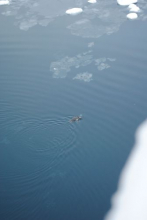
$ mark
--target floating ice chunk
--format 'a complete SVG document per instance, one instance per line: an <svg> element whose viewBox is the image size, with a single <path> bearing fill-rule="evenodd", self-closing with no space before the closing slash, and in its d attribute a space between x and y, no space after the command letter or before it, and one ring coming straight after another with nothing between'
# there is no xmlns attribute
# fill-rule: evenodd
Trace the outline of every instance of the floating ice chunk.
<svg viewBox="0 0 147 220"><path fill-rule="evenodd" d="M9 5L11 3L7 0L0 0L0 5Z"/></svg>
<svg viewBox="0 0 147 220"><path fill-rule="evenodd" d="M117 2L118 4L123 6L128 5L135 3L137 3L138 0L117 0Z"/></svg>
<svg viewBox="0 0 147 220"><path fill-rule="evenodd" d="M82 8L71 8L73 9L68 9L66 12L66 14L75 15L80 13L84 11L83 10Z"/></svg>
<svg viewBox="0 0 147 220"><path fill-rule="evenodd" d="M147 211L146 207L147 201L147 171L146 173L147 162L147 120L141 124L137 130L135 137L136 137L135 145L128 160L127 161L121 173L117 192L113 195L112 200L112 207L105 218L103 219L108 220L146 220L147 218Z"/></svg>
<svg viewBox="0 0 147 220"><path fill-rule="evenodd" d="M138 17L139 16L135 13L129 13L128 15L127 13L127 18L132 19L137 19Z"/></svg>
<svg viewBox="0 0 147 220"><path fill-rule="evenodd" d="M92 74L87 72L83 72L85 73L80 73L76 75L73 79L76 79L81 80L85 82L90 82L92 79Z"/></svg>
<svg viewBox="0 0 147 220"><path fill-rule="evenodd" d="M134 4L130 4L128 7L128 8L130 11L130 12L134 11L132 12L140 12L140 8Z"/></svg>
<svg viewBox="0 0 147 220"><path fill-rule="evenodd" d="M96 3L98 1L94 0L88 0L89 3Z"/></svg>

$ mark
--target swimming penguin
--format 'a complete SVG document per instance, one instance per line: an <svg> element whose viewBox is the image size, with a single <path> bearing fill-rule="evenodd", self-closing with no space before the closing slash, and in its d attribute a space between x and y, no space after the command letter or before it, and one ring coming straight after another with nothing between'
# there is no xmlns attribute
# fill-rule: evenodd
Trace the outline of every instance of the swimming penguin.
<svg viewBox="0 0 147 220"><path fill-rule="evenodd" d="M70 121L70 122L74 122L77 121L82 120L82 116L77 116L73 117Z"/></svg>

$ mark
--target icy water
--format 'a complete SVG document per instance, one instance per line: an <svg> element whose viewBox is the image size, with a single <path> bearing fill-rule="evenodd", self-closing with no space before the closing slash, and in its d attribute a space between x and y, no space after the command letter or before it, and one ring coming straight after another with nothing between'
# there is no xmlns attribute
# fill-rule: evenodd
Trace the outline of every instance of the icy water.
<svg viewBox="0 0 147 220"><path fill-rule="evenodd" d="M10 5L0 6L0 147L0 220L9 220L102 220L109 209L111 196L115 192L120 173L131 150L134 142L134 134L137 126L147 117L147 1L139 0L138 5L141 9L136 20L129 20L125 17L128 13L127 7L118 6L116 0L104 0L92 5L85 0L26 0L16 1L12 0ZM82 13L75 16L66 15L65 11L73 7L79 7L83 9ZM82 114L83 120L73 123L68 123L72 117Z"/></svg>

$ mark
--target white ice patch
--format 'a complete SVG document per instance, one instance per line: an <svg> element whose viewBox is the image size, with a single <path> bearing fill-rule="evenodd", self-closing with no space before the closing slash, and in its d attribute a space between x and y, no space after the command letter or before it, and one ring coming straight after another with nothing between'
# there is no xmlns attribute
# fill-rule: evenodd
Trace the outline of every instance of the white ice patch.
<svg viewBox="0 0 147 220"><path fill-rule="evenodd" d="M128 8L130 11L131 12L140 12L140 8L134 4L130 4L128 7Z"/></svg>
<svg viewBox="0 0 147 220"><path fill-rule="evenodd" d="M81 8L71 8L73 9L68 9L66 12L66 14L75 15L79 14L83 12L83 9Z"/></svg>
<svg viewBox="0 0 147 220"><path fill-rule="evenodd" d="M98 1L94 0L88 0L89 3L96 3Z"/></svg>
<svg viewBox="0 0 147 220"><path fill-rule="evenodd" d="M147 120L142 124L141 124L137 130L135 137L136 137L135 144L135 145L132 152L121 173L117 192L115 194L112 199L112 207L111 209L106 216L105 219L106 220L147 220L147 170L146 172L147 164Z"/></svg>
<svg viewBox="0 0 147 220"><path fill-rule="evenodd" d="M92 74L87 72L83 72L85 73L80 73L76 75L73 79L77 79L85 82L90 82L92 79Z"/></svg>
<svg viewBox="0 0 147 220"><path fill-rule="evenodd" d="M0 3L0 5L9 5L11 3L7 0L1 0Z"/></svg>
<svg viewBox="0 0 147 220"><path fill-rule="evenodd" d="M120 5L124 6L129 5L135 3L137 3L138 0L117 0L117 3Z"/></svg>
<svg viewBox="0 0 147 220"><path fill-rule="evenodd" d="M137 19L138 17L139 16L135 13L129 13L128 15L127 13L127 18L130 19Z"/></svg>

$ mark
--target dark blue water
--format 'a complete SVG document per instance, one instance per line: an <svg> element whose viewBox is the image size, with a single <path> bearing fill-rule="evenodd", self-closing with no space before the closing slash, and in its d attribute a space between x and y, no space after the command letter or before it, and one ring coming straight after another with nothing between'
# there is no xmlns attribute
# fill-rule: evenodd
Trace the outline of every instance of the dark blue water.
<svg viewBox="0 0 147 220"><path fill-rule="evenodd" d="M119 175L132 148L134 141L134 133L137 127L147 117L147 65L147 46L146 42L147 36L146 17L147 2L143 0L137 4L142 9L137 20L132 21L126 19L127 7L118 6L116 1L105 0L96 4L88 4L85 0L73 1L46 1L25 1L12 1L10 5L0 7L0 109L0 220L47 220L102 220L110 207L110 198L117 188ZM83 13L75 16L66 16L65 11L72 7L83 7ZM73 123L69 123L71 117L82 114L83 120Z"/></svg>

